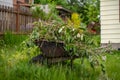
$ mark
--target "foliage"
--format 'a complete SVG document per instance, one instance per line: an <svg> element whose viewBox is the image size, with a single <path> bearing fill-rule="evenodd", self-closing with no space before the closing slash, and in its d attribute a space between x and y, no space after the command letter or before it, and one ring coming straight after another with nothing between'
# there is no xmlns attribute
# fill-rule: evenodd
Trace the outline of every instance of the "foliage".
<svg viewBox="0 0 120 80"><path fill-rule="evenodd" d="M35 6L37 7L33 7L32 12L33 17L35 17L36 19L40 19L39 18L43 20L45 20L46 13L41 9L40 8L39 6Z"/></svg>
<svg viewBox="0 0 120 80"><path fill-rule="evenodd" d="M80 24L81 20L80 22L80 18L79 14L75 13L73 13L71 17L71 20L73 24L76 28L79 28Z"/></svg>
<svg viewBox="0 0 120 80"><path fill-rule="evenodd" d="M57 5L61 5L66 8L72 11L72 12L76 12L80 14L81 16L80 17L82 18L82 22L86 23L87 24L93 22L91 21L99 22L100 8L100 1L99 0L35 0L35 4L36 3L44 4L43 2L45 1L45 4L46 4L51 3L49 4L54 3Z"/></svg>
<svg viewBox="0 0 120 80"><path fill-rule="evenodd" d="M81 21L80 15L77 13L73 13L70 20L68 17L67 25L71 27L75 27L73 28L78 29L80 34L83 32L83 28L85 31L86 27L85 26L87 25L83 25L83 23Z"/></svg>
<svg viewBox="0 0 120 80"><path fill-rule="evenodd" d="M81 14L80 18L81 17L82 18L82 22L86 23L87 24L93 21L98 22L99 22L100 8L100 1L98 0L68 0L68 4L69 6L65 8L67 8L73 11Z"/></svg>
<svg viewBox="0 0 120 80"><path fill-rule="evenodd" d="M99 5L100 2L97 0L92 0L91 2L85 3L85 5L83 7L84 11L82 12L85 14L82 14L83 20L83 21L87 23L94 22L99 22L100 8L99 10L100 5L99 7L100 3ZM86 22L86 20L87 20L87 21Z"/></svg>
<svg viewBox="0 0 120 80"><path fill-rule="evenodd" d="M0 46L3 46L5 44L3 39L0 39Z"/></svg>
<svg viewBox="0 0 120 80"><path fill-rule="evenodd" d="M85 42L86 44L95 45L92 47L96 46L99 47L100 45L100 36L98 35L86 34L89 35L85 37Z"/></svg>
<svg viewBox="0 0 120 80"><path fill-rule="evenodd" d="M39 4L37 3L41 4L45 4L48 3L48 0L35 0L34 3L37 4L35 3Z"/></svg>
<svg viewBox="0 0 120 80"><path fill-rule="evenodd" d="M49 4L54 3L57 5L61 5L65 6L67 3L67 1L65 0L35 0L34 3L37 4L46 4L51 3Z"/></svg>
<svg viewBox="0 0 120 80"><path fill-rule="evenodd" d="M14 34L11 32L5 32L3 36L3 40L1 40L1 46L2 44L11 45L15 45L19 44L24 40L29 37L26 35L18 35L20 34L16 35L18 34Z"/></svg>
<svg viewBox="0 0 120 80"><path fill-rule="evenodd" d="M34 6L33 6L31 10L32 12L33 17L34 17L38 20L49 21L53 20L57 20L59 22L63 23L62 19L58 16L56 9L55 10L56 5L54 3L52 4L42 5ZM40 8L43 6L47 6L48 5L48 12L45 12L43 7L43 9Z"/></svg>

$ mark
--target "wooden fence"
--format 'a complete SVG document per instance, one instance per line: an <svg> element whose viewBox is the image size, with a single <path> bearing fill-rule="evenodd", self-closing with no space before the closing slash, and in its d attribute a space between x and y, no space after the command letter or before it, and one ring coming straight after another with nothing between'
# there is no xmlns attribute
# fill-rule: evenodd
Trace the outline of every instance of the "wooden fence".
<svg viewBox="0 0 120 80"><path fill-rule="evenodd" d="M11 32L19 34L20 33L26 33L24 34L31 32L33 28L32 24L35 20L32 16L30 9L30 8L22 6L23 5L14 5L14 7L9 7L2 5L0 5L0 34L2 34L7 31L11 31Z"/></svg>

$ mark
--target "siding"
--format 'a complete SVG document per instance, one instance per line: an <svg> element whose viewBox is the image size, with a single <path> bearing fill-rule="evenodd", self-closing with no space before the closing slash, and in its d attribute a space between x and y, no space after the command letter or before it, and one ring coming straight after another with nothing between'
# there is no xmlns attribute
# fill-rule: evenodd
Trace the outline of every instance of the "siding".
<svg viewBox="0 0 120 80"><path fill-rule="evenodd" d="M100 0L100 4L101 2L100 6L101 10L100 8L101 13L100 11L101 17L101 43L108 43L110 41L112 43L120 43L120 28L119 13L119 0Z"/></svg>
<svg viewBox="0 0 120 80"><path fill-rule="evenodd" d="M5 5L6 6L13 7L13 0L0 0L0 5Z"/></svg>

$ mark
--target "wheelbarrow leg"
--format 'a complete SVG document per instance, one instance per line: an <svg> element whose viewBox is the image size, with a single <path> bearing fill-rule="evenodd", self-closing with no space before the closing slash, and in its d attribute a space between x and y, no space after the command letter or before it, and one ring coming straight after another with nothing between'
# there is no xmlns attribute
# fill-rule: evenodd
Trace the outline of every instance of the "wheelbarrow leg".
<svg viewBox="0 0 120 80"><path fill-rule="evenodd" d="M72 70L73 64L73 59L70 60L70 66Z"/></svg>

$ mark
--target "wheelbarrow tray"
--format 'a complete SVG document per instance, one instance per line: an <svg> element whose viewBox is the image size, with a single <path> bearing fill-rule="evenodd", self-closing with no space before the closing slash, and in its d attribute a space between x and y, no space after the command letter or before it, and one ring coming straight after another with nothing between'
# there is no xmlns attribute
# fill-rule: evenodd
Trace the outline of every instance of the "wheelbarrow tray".
<svg viewBox="0 0 120 80"><path fill-rule="evenodd" d="M42 63L46 61L47 61L48 64L60 62L68 60L71 60L71 63L73 59L78 58L78 56L74 56L74 57L69 55L67 51L65 51L64 46L65 46L63 42L56 42L52 41L40 40L35 40L35 44L39 47L41 52L43 53L38 55L34 57L33 57L31 61L34 63L37 62Z"/></svg>
<svg viewBox="0 0 120 80"><path fill-rule="evenodd" d="M35 40L35 44L39 47L44 57L62 57L69 56L67 52L68 51L65 51L64 47L64 43L60 42L49 41L43 40Z"/></svg>

